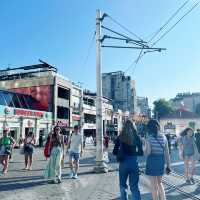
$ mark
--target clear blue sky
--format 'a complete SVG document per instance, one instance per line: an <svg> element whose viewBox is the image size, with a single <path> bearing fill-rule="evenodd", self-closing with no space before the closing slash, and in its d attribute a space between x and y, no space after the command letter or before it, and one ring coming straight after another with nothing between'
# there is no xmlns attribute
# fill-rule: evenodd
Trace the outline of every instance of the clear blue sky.
<svg viewBox="0 0 200 200"><path fill-rule="evenodd" d="M27 65L37 63L39 58L57 66L61 74L76 82L84 82L83 86L95 91L95 45L94 41L87 63L84 65L85 60L90 42L95 29L95 19L96 9L99 8L120 22L134 32L143 38L148 40L148 36L155 32L184 1L182 0L70 0L1 0L0 5L0 25L1 29L0 34L0 64L1 68ZM182 21L177 27L156 45L160 47L166 47L168 51L161 53L152 53L145 56L138 65L134 74L132 70L127 71L136 81L137 94L140 96L145 96L149 97L151 102L156 99L161 97L170 98L175 96L179 92L200 92L200 59L199 55L200 51L200 42L199 38L200 32L200 6ZM118 70L125 70L137 56L139 52L134 50L125 50L103 49L103 72L108 72ZM118 31L123 31L108 19L105 19L104 24ZM191 0L186 9L196 1ZM182 16L184 12L181 12L178 18Z"/></svg>

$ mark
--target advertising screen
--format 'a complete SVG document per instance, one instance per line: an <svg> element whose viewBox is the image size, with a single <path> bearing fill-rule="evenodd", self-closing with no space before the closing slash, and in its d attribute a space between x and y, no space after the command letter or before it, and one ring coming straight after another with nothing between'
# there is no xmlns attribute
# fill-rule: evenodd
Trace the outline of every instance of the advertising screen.
<svg viewBox="0 0 200 200"><path fill-rule="evenodd" d="M52 91L51 86L44 85L42 86L36 86L28 87L18 88L10 89L13 91L18 93L25 94L31 96L34 100L35 101L31 102L34 109L34 110L49 111L51 112L52 110Z"/></svg>

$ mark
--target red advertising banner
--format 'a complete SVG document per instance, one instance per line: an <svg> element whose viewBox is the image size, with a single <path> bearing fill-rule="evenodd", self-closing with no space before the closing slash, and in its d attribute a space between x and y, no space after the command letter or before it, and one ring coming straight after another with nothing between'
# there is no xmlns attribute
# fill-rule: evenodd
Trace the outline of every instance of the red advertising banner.
<svg viewBox="0 0 200 200"><path fill-rule="evenodd" d="M35 100L32 105L35 110L49 111L50 110L49 107L51 104L51 96L52 98L51 91L51 87L46 85L41 85L43 86L34 86L30 87L16 88L11 89L12 91L23 94L30 95Z"/></svg>

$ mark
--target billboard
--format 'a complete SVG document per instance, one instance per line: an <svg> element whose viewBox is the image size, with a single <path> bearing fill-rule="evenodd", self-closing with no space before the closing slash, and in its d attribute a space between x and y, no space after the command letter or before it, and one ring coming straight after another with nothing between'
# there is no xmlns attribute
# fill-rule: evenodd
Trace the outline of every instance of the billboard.
<svg viewBox="0 0 200 200"><path fill-rule="evenodd" d="M35 86L27 87L17 88L9 89L12 91L23 94L31 96L34 100L32 103L32 108L33 106L34 110L49 111L51 112L52 110L52 91L51 86L47 85L43 85L41 86Z"/></svg>

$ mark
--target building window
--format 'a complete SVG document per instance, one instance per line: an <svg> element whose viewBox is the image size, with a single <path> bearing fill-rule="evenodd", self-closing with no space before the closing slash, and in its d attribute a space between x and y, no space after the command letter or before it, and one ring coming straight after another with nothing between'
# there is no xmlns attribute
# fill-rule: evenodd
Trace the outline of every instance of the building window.
<svg viewBox="0 0 200 200"><path fill-rule="evenodd" d="M69 109L65 107L57 106L57 118L62 119L69 119Z"/></svg>
<svg viewBox="0 0 200 200"><path fill-rule="evenodd" d="M96 115L88 114L84 114L84 122L87 123L95 124L96 122Z"/></svg>
<svg viewBox="0 0 200 200"><path fill-rule="evenodd" d="M116 118L114 118L114 124L118 124L118 119Z"/></svg>
<svg viewBox="0 0 200 200"><path fill-rule="evenodd" d="M61 87L58 87L58 97L61 98L68 100L70 99L70 91L71 90L67 89Z"/></svg>

